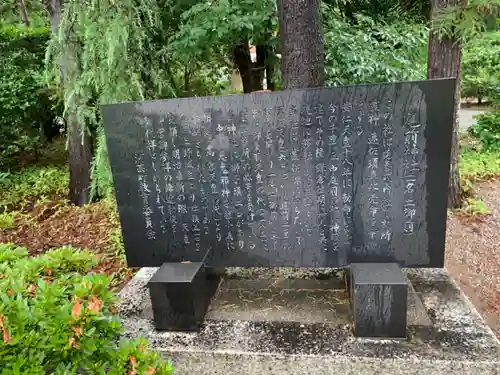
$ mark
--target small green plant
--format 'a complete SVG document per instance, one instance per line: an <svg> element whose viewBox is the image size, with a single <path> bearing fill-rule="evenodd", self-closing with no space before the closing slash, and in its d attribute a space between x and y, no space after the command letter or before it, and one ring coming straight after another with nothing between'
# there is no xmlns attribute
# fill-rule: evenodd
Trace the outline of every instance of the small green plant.
<svg viewBox="0 0 500 375"><path fill-rule="evenodd" d="M112 250L115 257L120 257L118 258L124 259L125 255L125 251L124 246L123 239L120 227L114 229L110 232L109 239L110 245Z"/></svg>
<svg viewBox="0 0 500 375"><path fill-rule="evenodd" d="M460 171L462 176L475 180L479 180L500 175L500 152L496 151L487 152L483 152L475 150L466 150L461 154L460 167Z"/></svg>
<svg viewBox="0 0 500 375"><path fill-rule="evenodd" d="M109 287L109 278L105 275L87 273L98 262L92 252L76 250L69 247L52 250L38 257L29 258L27 250L11 244L0 245L0 342L0 374L44 375L49 374L74 374L84 371L93 374L128 374L171 375L173 370L171 363L163 360L158 353L149 350L144 339L130 341L119 339L122 331L119 321L113 314L115 298Z"/></svg>
<svg viewBox="0 0 500 375"><path fill-rule="evenodd" d="M12 213L8 212L4 212L0 214L0 230L4 230L14 228L15 224L15 221L14 216Z"/></svg>
<svg viewBox="0 0 500 375"><path fill-rule="evenodd" d="M480 140L480 141L484 150L500 150L500 110L492 110L492 111L476 116L477 121L469 130L470 134Z"/></svg>
<svg viewBox="0 0 500 375"><path fill-rule="evenodd" d="M468 216L481 215L486 215L490 213L485 203L482 199L468 198L467 198L464 205L460 210L462 213Z"/></svg>

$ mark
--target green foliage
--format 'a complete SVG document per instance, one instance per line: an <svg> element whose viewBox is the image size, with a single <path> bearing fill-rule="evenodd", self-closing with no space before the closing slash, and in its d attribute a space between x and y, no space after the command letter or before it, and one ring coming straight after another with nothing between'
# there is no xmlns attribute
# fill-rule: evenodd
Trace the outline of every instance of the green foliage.
<svg viewBox="0 0 500 375"><path fill-rule="evenodd" d="M426 70L426 50L428 31L423 25L403 22L387 24L362 15L357 15L355 24L349 23L334 10L327 8L324 18L325 49L326 53L325 65L327 74L327 85L339 85L359 83L370 83L400 80L412 80L425 78Z"/></svg>
<svg viewBox="0 0 500 375"><path fill-rule="evenodd" d="M271 36L273 31L277 30L276 8L275 1L271 0L258 1L250 0L217 0L209 2L200 2L185 11L182 15L183 23L179 31L173 38L172 49L183 53L190 57L197 56L201 57L211 50L215 50L221 53L230 53L232 48L243 40L249 40L251 44L276 44L277 40Z"/></svg>
<svg viewBox="0 0 500 375"><path fill-rule="evenodd" d="M488 19L491 17L497 17L500 13L500 0L469 0L465 2L460 2L459 6L449 6L444 8L433 17L432 24L432 29L436 31L440 36L447 36L455 39L460 42L468 42L479 36L487 29Z"/></svg>
<svg viewBox="0 0 500 375"><path fill-rule="evenodd" d="M28 204L30 200L34 199L41 201L56 196L62 195L67 193L69 176L67 167L62 168L53 166L43 167L34 166L15 173L14 172L4 179L0 181L0 206L19 207L19 205Z"/></svg>
<svg viewBox="0 0 500 375"><path fill-rule="evenodd" d="M479 142L474 138L470 138L470 136L466 136L461 141L461 147L459 167L460 169L461 185L465 194L469 196L472 195L473 187L474 182L495 177L500 176L500 151L483 151Z"/></svg>
<svg viewBox="0 0 500 375"><path fill-rule="evenodd" d="M486 215L490 213L490 212L485 203L482 199L468 198L467 198L464 205L460 210L461 213L467 215L467 216L482 215Z"/></svg>
<svg viewBox="0 0 500 375"><path fill-rule="evenodd" d="M461 87L463 97L470 97L494 99L495 95L500 97L500 31L493 31L481 34L481 36L466 43L463 49Z"/></svg>
<svg viewBox="0 0 500 375"><path fill-rule="evenodd" d="M2 212L4 213L0 213L0 230L4 230L13 228L15 225L14 223L15 221L13 213L7 212Z"/></svg>
<svg viewBox="0 0 500 375"><path fill-rule="evenodd" d="M493 110L477 116L476 117L476 123L469 128L470 134L480 140L484 150L488 150L489 151L493 150L500 151L500 110Z"/></svg>
<svg viewBox="0 0 500 375"><path fill-rule="evenodd" d="M113 313L115 298L109 290L109 280L105 275L89 274L80 274L90 270L97 262L92 253L68 248L55 249L35 258L28 258L26 249L18 248L11 244L0 245L0 289L2 293L0 299L0 374L41 374L73 374L84 369L93 374L151 374L164 375L171 374L173 370L170 363L163 361L158 354L149 350L144 339L132 341L120 340L121 326Z"/></svg>
<svg viewBox="0 0 500 375"><path fill-rule="evenodd" d="M1 267L7 267L13 262L27 257L28 253L27 249L21 247L17 247L13 244L0 244L0 261Z"/></svg>
<svg viewBox="0 0 500 375"><path fill-rule="evenodd" d="M193 1L131 0L117 2L112 0L93 0L89 1L69 0L65 4L58 35L51 40L47 56L49 67L47 78L64 92L65 116L77 119L68 123L70 128L80 132L90 131L93 136L96 150L92 170L92 192L94 196L109 196L112 192L112 182L101 118L101 105L120 102L174 97L186 94L194 95L211 93L203 82L212 82L217 75L213 64L204 70L197 64L182 59L169 48L168 41L176 32L181 22L180 15Z"/></svg>
<svg viewBox="0 0 500 375"><path fill-rule="evenodd" d="M323 3L337 8L343 16L350 20L354 20L354 14L362 14L375 19L386 20L392 20L401 19L401 17L407 17L414 20L427 20L430 15L430 2L425 0L323 0Z"/></svg>
<svg viewBox="0 0 500 375"><path fill-rule="evenodd" d="M48 15L41 0L24 0L27 10L30 26L35 27L44 27L48 26ZM0 24L4 23L7 24L21 24L22 20L20 16L19 1L21 0L3 0L0 4Z"/></svg>
<svg viewBox="0 0 500 375"><path fill-rule="evenodd" d="M47 91L42 89L44 85L42 77L45 47L49 37L49 31L45 28L32 29L21 26L0 26L0 167L8 163L14 155L24 151L32 151L37 148L39 141L40 120L47 118L52 119L55 115ZM45 108L39 107L42 100Z"/></svg>
<svg viewBox="0 0 500 375"><path fill-rule="evenodd" d="M111 246L114 256L124 259L125 255L125 249L122 235L121 228L119 227L114 229L113 229L110 234L110 240Z"/></svg>

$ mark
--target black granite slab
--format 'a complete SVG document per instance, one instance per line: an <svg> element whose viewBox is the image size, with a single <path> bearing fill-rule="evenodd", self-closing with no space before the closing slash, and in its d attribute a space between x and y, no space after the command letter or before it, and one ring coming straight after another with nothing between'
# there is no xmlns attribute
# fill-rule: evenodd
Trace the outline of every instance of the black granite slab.
<svg viewBox="0 0 500 375"><path fill-rule="evenodd" d="M342 267L354 262L396 262L403 266L443 267L454 91L454 79L300 90L217 97L203 97L128 103L103 106L103 116L121 224L129 266L158 266L165 262L201 261L208 251L207 266L267 266Z"/></svg>

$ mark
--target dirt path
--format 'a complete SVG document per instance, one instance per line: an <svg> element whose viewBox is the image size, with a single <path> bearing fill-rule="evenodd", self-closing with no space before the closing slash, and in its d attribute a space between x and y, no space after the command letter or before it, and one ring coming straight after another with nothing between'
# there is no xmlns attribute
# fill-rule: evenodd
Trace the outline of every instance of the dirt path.
<svg viewBox="0 0 500 375"><path fill-rule="evenodd" d="M484 200L491 214L481 218L464 219L456 215L451 215L448 220L446 259L446 267L488 323L500 338L500 181L492 181L475 184L476 195Z"/></svg>

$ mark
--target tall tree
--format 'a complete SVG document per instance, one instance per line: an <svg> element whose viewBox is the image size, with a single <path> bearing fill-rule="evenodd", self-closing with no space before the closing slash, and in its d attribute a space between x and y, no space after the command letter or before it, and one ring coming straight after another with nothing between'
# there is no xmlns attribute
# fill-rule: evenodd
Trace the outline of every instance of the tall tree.
<svg viewBox="0 0 500 375"><path fill-rule="evenodd" d="M70 97L72 102L69 106L66 99L66 116L68 143L68 156L70 176L69 183L69 198L70 202L76 205L81 206L90 202L91 194L91 176L93 152L93 139L89 130L84 124L82 119L77 116L77 109L81 104L77 93L66 90L64 93L66 98ZM64 51L58 56L59 78L63 85L65 81L72 80L75 74L81 74L81 68L77 56L71 52L77 50L74 45L80 43L72 37L72 25L66 25L66 31L62 33L64 40L61 44L64 46ZM64 0L43 0L50 17L53 37L57 40L63 12Z"/></svg>
<svg viewBox="0 0 500 375"><path fill-rule="evenodd" d="M324 70L324 45L321 20L320 6L321 0L278 0L279 29L281 45L281 56L282 88L286 89L291 88L296 88L319 87L323 86L325 77Z"/></svg>
<svg viewBox="0 0 500 375"><path fill-rule="evenodd" d="M450 174L448 198L448 204L450 208L455 208L461 206L461 192L459 170L458 166L459 156L458 131L459 127L459 119L458 115L460 107L460 81L461 47L459 37L450 33L440 35L433 27L430 32L428 48L428 79L455 77L457 79L456 84L456 92L455 109L453 119L453 130L451 159ZM434 21L442 11L448 7L461 6L462 0L431 0L431 16Z"/></svg>

